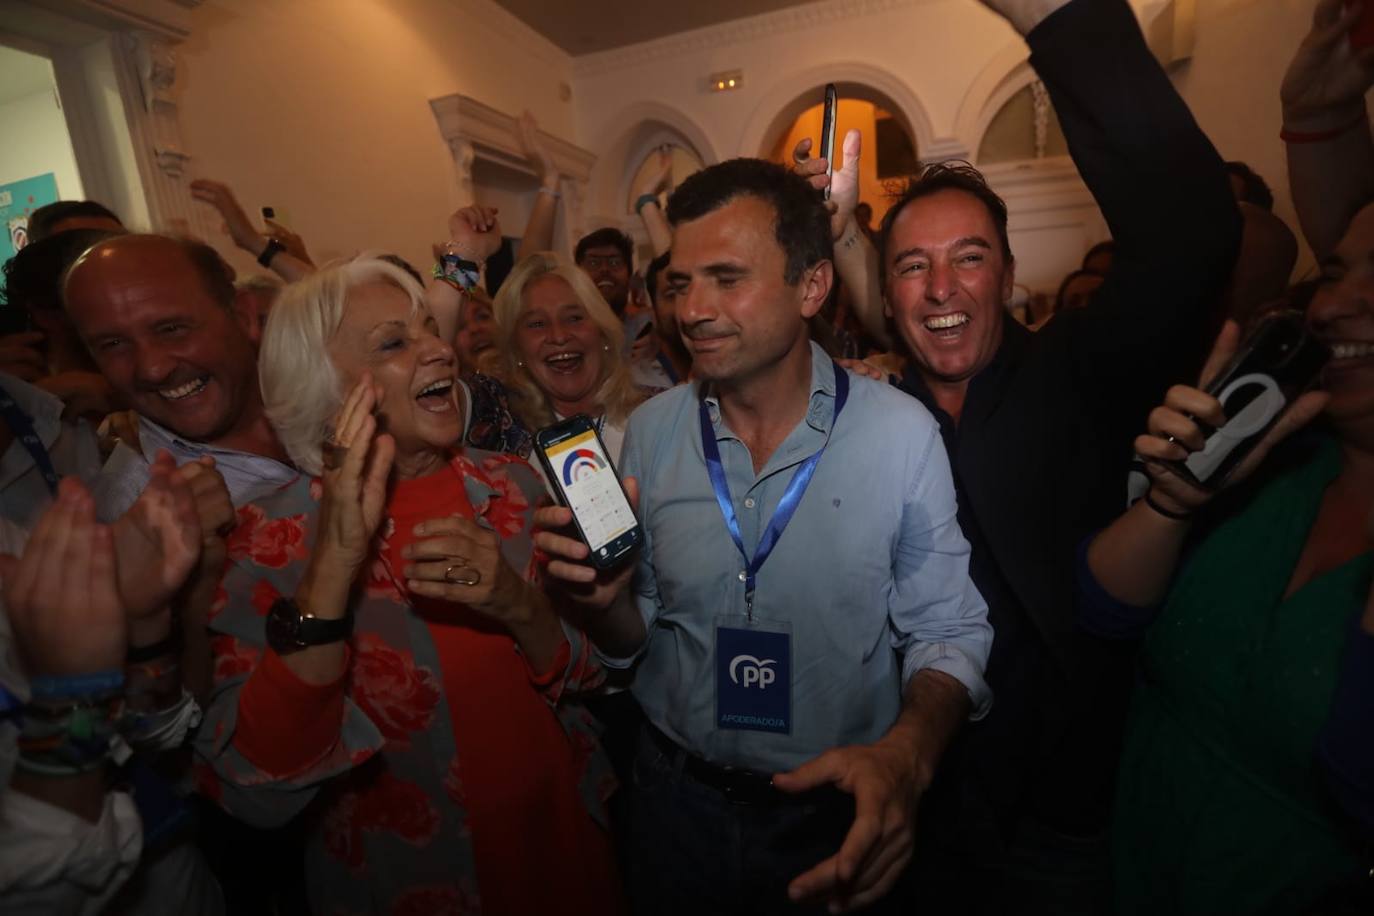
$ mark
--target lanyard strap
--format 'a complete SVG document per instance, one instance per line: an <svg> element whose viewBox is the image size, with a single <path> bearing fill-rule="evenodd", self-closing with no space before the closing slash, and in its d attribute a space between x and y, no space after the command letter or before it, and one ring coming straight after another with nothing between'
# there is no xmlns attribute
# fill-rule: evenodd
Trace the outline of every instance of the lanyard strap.
<svg viewBox="0 0 1374 916"><path fill-rule="evenodd" d="M799 505L829 440L797 467L761 538L751 561L745 548L705 397L699 403L702 442L708 472L716 499L732 539L746 565L744 576L747 613L751 616L757 574L768 558ZM831 435L847 399L849 383L846 371L835 364L835 405L831 428Z"/></svg>
<svg viewBox="0 0 1374 916"><path fill-rule="evenodd" d="M1 386L0 389L0 416L10 428L13 435L30 455L43 478L51 494L55 497L58 491L59 478L46 448L35 431L32 420L29 416Z"/></svg>
<svg viewBox="0 0 1374 916"><path fill-rule="evenodd" d="M670 359L663 353L659 351L656 358L668 379L675 385L681 381Z"/></svg>

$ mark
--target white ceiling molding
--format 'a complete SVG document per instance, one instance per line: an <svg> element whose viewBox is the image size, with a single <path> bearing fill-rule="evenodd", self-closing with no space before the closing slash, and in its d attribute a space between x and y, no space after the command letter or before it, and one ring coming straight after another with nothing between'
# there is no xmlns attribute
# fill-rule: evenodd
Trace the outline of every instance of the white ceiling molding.
<svg viewBox="0 0 1374 916"><path fill-rule="evenodd" d="M840 21L918 6L933 0L824 0L760 15L737 19L659 39L572 58L574 76L580 77L597 75L623 68L655 63L666 58L683 56L755 40L809 29Z"/></svg>
<svg viewBox="0 0 1374 916"><path fill-rule="evenodd" d="M475 203L472 168L479 161L496 164L515 171L533 176L535 171L525 156L519 137L517 118L467 96L457 94L429 100L441 135L449 147L456 170L459 206ZM564 200L564 210L571 233L580 234L587 184L596 160L596 155L548 132L539 130L562 179L560 187Z"/></svg>

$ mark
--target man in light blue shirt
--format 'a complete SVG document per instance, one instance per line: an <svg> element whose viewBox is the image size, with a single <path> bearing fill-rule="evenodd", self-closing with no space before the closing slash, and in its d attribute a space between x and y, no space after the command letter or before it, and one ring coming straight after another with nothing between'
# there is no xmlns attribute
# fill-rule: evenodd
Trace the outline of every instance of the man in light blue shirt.
<svg viewBox="0 0 1374 916"><path fill-rule="evenodd" d="M631 807L631 896L637 911L662 913L769 911L790 900L843 907L870 905L893 887L910 857L913 812L949 738L966 717L983 715L992 700L982 676L992 638L984 603L967 574L969 548L958 527L952 477L937 426L924 407L881 384L840 371L809 338L806 323L829 295L832 275L829 219L815 191L778 165L733 159L684 181L668 205L675 232L668 279L676 294L678 319L699 383L667 391L638 409L629 423L621 469L638 483L644 539L628 599L629 569L607 578L577 563L587 547L551 532L539 535L551 576L585 584L569 592L591 607L580 620L610 666L636 667L633 689L650 722L635 765ZM547 509L540 514L546 528L568 524L567 509Z"/></svg>

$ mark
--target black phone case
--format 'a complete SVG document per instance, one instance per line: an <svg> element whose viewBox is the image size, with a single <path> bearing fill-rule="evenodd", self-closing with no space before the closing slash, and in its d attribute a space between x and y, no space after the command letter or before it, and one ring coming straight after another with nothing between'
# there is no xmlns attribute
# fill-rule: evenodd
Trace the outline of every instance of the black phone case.
<svg viewBox="0 0 1374 916"><path fill-rule="evenodd" d="M602 452L619 482L620 475L595 425L584 415L579 415L536 431L534 451L560 505L571 509L579 539L591 547L576 510L568 502L558 475L545 454L546 440L556 437L562 438L562 434L571 430L590 431L594 433ZM613 546L625 542L620 548L612 551L605 557L600 557L595 550L590 551L589 560L597 569L610 569L622 563L643 540L642 527L636 515L636 525L607 546ZM625 487L620 483L622 494ZM627 505L630 498L625 494Z"/></svg>
<svg viewBox="0 0 1374 916"><path fill-rule="evenodd" d="M1206 437L1204 448L1173 466L1185 477L1211 490L1220 487L1279 418L1285 408L1316 383L1331 354L1330 348L1310 334L1301 313L1284 311L1264 319L1244 343L1231 362L1206 389L1221 402L1228 422L1218 429L1203 426Z"/></svg>
<svg viewBox="0 0 1374 916"><path fill-rule="evenodd" d="M820 156L827 160L827 175L833 176L834 165L833 158L835 140L838 102L836 89L833 84L827 84L825 89ZM831 196L831 191L828 184L824 191L824 199L829 200Z"/></svg>

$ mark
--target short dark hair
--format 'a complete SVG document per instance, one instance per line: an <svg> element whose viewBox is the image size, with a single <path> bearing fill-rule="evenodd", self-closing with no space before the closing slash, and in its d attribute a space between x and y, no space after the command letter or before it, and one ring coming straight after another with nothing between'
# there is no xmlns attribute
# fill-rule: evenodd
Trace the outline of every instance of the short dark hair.
<svg viewBox="0 0 1374 916"><path fill-rule="evenodd" d="M1272 191L1262 177L1242 161L1226 161L1224 166L1229 175L1233 175L1240 178L1244 187L1240 199L1245 202L1272 212L1274 200Z"/></svg>
<svg viewBox="0 0 1374 916"><path fill-rule="evenodd" d="M82 217L107 218L122 226L122 222L111 210L94 201L85 200L81 201L57 201L38 208L28 217L27 234L30 242L39 241L51 236L55 225L67 219Z"/></svg>
<svg viewBox="0 0 1374 916"><path fill-rule="evenodd" d="M781 165L760 159L736 158L705 168L686 179L672 194L668 203L667 218L673 226L703 217L741 196L753 196L770 204L774 211L774 231L776 240L785 254L784 281L790 286L798 283L807 269L834 256L829 217L820 191L811 187L807 181Z"/></svg>
<svg viewBox="0 0 1374 916"><path fill-rule="evenodd" d="M79 229L61 232L28 244L3 265L4 288L0 293L0 299L7 308L56 311L62 308L62 281L67 268L92 246L117 234L110 230Z"/></svg>
<svg viewBox="0 0 1374 916"><path fill-rule="evenodd" d="M627 266L632 263L633 249L633 242L625 233L613 227L606 227L594 231L585 236L576 243L574 262L580 265L583 261L589 249L610 246L614 246L621 254Z"/></svg>
<svg viewBox="0 0 1374 916"><path fill-rule="evenodd" d="M671 258L671 251L669 250L657 256L650 261L645 271L645 286L651 300L657 303L657 280L660 275L667 267Z"/></svg>
<svg viewBox="0 0 1374 916"><path fill-rule="evenodd" d="M967 162L958 159L924 166L918 174L911 178L883 218L880 230L880 257L885 260L892 227L902 210L911 202L948 190L961 191L974 197L983 204L992 219L997 232L1004 260L1009 264L1012 260L1007 227L1008 213L1005 202L990 188L981 172ZM889 272L884 268L881 272L885 278Z"/></svg>

